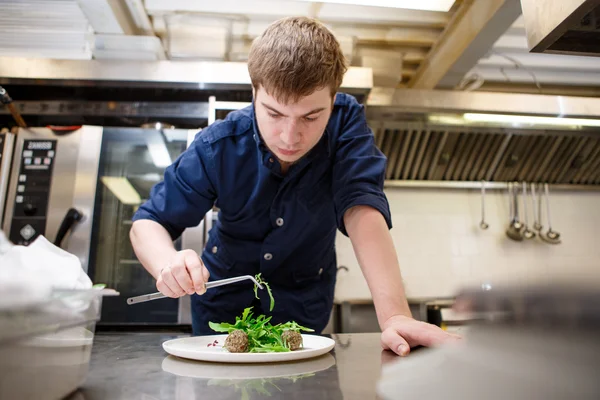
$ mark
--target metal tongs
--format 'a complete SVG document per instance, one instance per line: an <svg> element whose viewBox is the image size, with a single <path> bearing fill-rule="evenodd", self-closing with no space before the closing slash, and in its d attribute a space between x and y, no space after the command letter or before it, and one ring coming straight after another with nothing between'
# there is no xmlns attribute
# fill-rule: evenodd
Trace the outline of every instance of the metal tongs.
<svg viewBox="0 0 600 400"><path fill-rule="evenodd" d="M215 281L207 282L205 286L207 290L212 288L229 284L234 283L245 280L251 280L256 286L262 290L263 286L257 282L255 278L250 275L244 275L237 277L224 279ZM160 292L155 293L142 295L128 298L127 300L127 304L130 305L138 303L145 302L167 297L167 296Z"/></svg>

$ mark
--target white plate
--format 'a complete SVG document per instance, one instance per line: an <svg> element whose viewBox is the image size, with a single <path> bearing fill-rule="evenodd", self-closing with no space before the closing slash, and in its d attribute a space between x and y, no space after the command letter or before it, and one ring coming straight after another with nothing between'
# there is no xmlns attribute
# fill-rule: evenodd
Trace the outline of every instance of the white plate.
<svg viewBox="0 0 600 400"><path fill-rule="evenodd" d="M313 335L307 335L303 334L303 348L295 351L275 353L231 353L222 347L224 344L227 335L219 335L188 337L170 340L163 343L163 349L168 353L175 356L195 360L228 363L259 363L278 362L298 360L316 357L329 352L335 347L335 341L329 338ZM207 346L215 341L219 342L217 346Z"/></svg>
<svg viewBox="0 0 600 400"><path fill-rule="evenodd" d="M329 353L317 357L306 360L301 360L279 363L245 364L236 364L205 362L193 360L189 360L176 357L170 355L164 358L162 364L162 370L178 376L194 378L207 379L242 380L265 379L273 379L290 377L316 373L327 369L335 365L335 357Z"/></svg>

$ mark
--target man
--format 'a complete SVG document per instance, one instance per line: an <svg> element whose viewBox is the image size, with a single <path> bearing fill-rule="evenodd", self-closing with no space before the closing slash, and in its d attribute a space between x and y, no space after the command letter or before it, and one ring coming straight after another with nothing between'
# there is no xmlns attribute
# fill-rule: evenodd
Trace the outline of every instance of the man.
<svg viewBox="0 0 600 400"><path fill-rule="evenodd" d="M175 298L188 294L192 295L193 334L212 334L207 322L233 322L245 307L253 306L255 315L272 315L273 324L292 320L321 332L327 324L332 307L337 268L334 244L337 229L349 237L372 294L382 334L382 346L401 355L407 355L411 346L440 344L455 337L434 326L412 319L403 289L397 257L389 231L392 225L388 203L383 191L386 158L374 145L374 137L365 120L364 109L353 97L337 92L347 68L339 44L331 32L318 22L307 18L285 18L274 23L253 43L249 56L248 67L253 87L253 106L229 114L225 120L216 122L199 133L189 148L165 172L164 180L153 188L150 198L136 213L130 236L138 258L157 281L157 288L167 296ZM175 251L172 241L187 227L196 226L215 203L220 210L218 224L213 228L201 260L193 250ZM276 305L270 313L268 295L256 300L250 282L205 290L205 281L261 273L273 290Z"/></svg>

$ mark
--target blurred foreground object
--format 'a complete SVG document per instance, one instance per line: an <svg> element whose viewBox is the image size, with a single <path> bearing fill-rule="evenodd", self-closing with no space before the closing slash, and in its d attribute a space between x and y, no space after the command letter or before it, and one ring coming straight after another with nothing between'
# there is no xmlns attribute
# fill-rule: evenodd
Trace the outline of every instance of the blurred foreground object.
<svg viewBox="0 0 600 400"><path fill-rule="evenodd" d="M596 399L600 398L600 382L597 378L600 368L600 289L591 285L567 284L530 287L512 287L464 291L457 296L455 311L470 314L472 320L461 345L426 350L384 366L377 393L384 399L421 399L441 397L448 399Z"/></svg>

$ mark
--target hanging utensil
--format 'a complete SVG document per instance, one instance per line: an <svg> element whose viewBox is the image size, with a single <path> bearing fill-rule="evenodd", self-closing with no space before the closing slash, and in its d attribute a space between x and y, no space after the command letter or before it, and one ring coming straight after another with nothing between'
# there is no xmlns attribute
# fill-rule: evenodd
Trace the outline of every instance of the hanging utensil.
<svg viewBox="0 0 600 400"><path fill-rule="evenodd" d="M538 204L538 197L536 194L536 187L533 182L531 185L531 193L533 210L534 220L533 228L537 231L540 236L542 235L541 214L541 197L540 195Z"/></svg>
<svg viewBox="0 0 600 400"><path fill-rule="evenodd" d="M258 288L263 289L263 286L255 280L255 278L249 275L242 276L214 281L208 282L205 285L206 289L208 289L233 283L239 282L245 280L251 280ZM155 293L142 295L128 298L126 303L130 305L134 304L158 299L168 297L159 291Z"/></svg>
<svg viewBox="0 0 600 400"><path fill-rule="evenodd" d="M523 223L523 227L522 234L525 239L531 239L536 236L535 232L529 229L528 223L527 200L528 196L527 195L527 186L526 182L522 182L522 189L523 211L523 217L524 215Z"/></svg>
<svg viewBox="0 0 600 400"><path fill-rule="evenodd" d="M481 189L481 217L480 228L484 230L488 229L489 225L489 224L485 222L485 180L482 180L481 183L482 184Z"/></svg>
<svg viewBox="0 0 600 400"><path fill-rule="evenodd" d="M547 183L545 183L544 188L546 204L547 217L548 221L548 226L549 228L545 235L541 235L543 240L550 244L558 244L561 242L560 238L560 234L552 229L551 222L550 208L549 199L549 188Z"/></svg>
<svg viewBox="0 0 600 400"><path fill-rule="evenodd" d="M518 218L518 209L516 191L513 187L513 183L508 182L508 186L509 198L510 200L509 207L511 215L510 218L510 223L508 228L505 234L511 239L517 241L522 241L523 237L521 233L522 225Z"/></svg>

